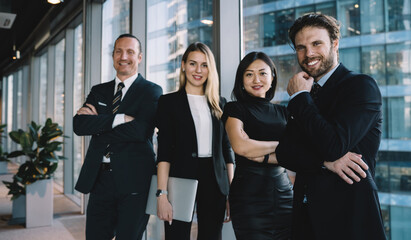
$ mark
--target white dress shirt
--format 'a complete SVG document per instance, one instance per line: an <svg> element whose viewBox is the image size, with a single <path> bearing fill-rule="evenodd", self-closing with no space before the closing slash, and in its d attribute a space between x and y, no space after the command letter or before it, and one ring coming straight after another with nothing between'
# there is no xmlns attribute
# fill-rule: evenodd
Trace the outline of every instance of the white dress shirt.
<svg viewBox="0 0 411 240"><path fill-rule="evenodd" d="M198 157L212 157L212 121L210 109L205 95L195 95L187 94L189 104L195 127L197 140L198 150Z"/></svg>
<svg viewBox="0 0 411 240"><path fill-rule="evenodd" d="M126 94L126 93L137 77L138 75L138 73L136 73L136 74L130 77L123 81L124 85L125 85L122 90L122 96L121 100L123 100L123 99ZM120 114L115 114L115 117L112 124L112 128L113 128L121 124L125 123L125 114ZM114 96L117 90L117 86L121 81L116 75L115 82L115 86L114 90L113 95ZM110 158L105 158L107 157L103 156L103 161L104 163L108 163L110 162Z"/></svg>

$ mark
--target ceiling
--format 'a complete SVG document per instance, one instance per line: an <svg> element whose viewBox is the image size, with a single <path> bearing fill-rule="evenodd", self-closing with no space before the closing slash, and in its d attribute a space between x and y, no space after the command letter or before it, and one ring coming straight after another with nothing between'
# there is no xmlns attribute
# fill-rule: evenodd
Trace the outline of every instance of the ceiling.
<svg viewBox="0 0 411 240"><path fill-rule="evenodd" d="M0 68L2 68L10 64L14 60L12 59L13 53L13 44L15 44L17 49L22 45L49 10L53 6L46 1L48 0L1 0L0 5L0 12L5 12L17 14L13 24L11 28L9 29L0 28ZM2 73L3 69L0 69Z"/></svg>

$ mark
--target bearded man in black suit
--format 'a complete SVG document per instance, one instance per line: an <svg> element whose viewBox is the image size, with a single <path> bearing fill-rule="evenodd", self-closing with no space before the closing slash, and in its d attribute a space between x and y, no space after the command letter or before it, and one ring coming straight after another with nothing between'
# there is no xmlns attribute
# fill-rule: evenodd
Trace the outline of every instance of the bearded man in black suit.
<svg viewBox="0 0 411 240"><path fill-rule="evenodd" d="M287 108L290 114L285 133L270 160L286 168L297 172L294 189L293 224L293 239L340 240L379 240L386 239L376 185L374 179L377 153L381 137L382 114L381 110L382 102L381 94L375 80L366 75L353 73L338 62L338 53L340 33L338 22L332 17L321 14L308 14L297 19L288 33L296 52L298 62L303 71L295 75L290 79L287 90L291 97Z"/></svg>

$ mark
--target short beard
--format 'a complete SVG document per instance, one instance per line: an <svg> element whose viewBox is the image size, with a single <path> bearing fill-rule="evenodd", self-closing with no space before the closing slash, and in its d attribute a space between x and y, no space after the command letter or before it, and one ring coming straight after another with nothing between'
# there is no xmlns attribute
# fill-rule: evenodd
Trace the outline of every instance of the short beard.
<svg viewBox="0 0 411 240"><path fill-rule="evenodd" d="M316 81L317 79L317 77L322 76L328 72L329 71L330 71L334 63L334 55L333 48L331 45L329 54L327 58L322 58L319 60L325 60L320 62L322 63L318 69L309 71L307 68L305 68L303 64L299 64L302 69L304 71L314 78ZM307 58L302 62L309 62L310 59L307 59Z"/></svg>

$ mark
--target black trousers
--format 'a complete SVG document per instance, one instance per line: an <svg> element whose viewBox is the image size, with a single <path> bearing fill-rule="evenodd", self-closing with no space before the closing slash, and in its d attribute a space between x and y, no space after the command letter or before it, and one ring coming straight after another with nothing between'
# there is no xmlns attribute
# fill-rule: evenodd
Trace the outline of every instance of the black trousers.
<svg viewBox="0 0 411 240"><path fill-rule="evenodd" d="M196 205L198 224L198 240L222 240L222 228L224 219L226 202L226 196L222 195L217 184L213 167L212 158L199 158L198 185L196 200ZM190 240L190 235L192 222L184 222L176 220L172 220L172 225L165 221L165 240Z"/></svg>
<svg viewBox="0 0 411 240"><path fill-rule="evenodd" d="M292 210L292 204L293 194L292 187L284 168L280 167L277 169L273 168L266 172L262 169L242 169L238 166L231 187L229 196L230 204L230 210L233 227L237 240L287 240L291 238Z"/></svg>
<svg viewBox="0 0 411 240"><path fill-rule="evenodd" d="M136 193L122 194L117 192L111 170L100 170L98 178L90 194L86 216L86 240L111 240L115 235L117 240L140 240L145 230L148 221L149 215L145 214L145 211L147 199L147 193Z"/></svg>

